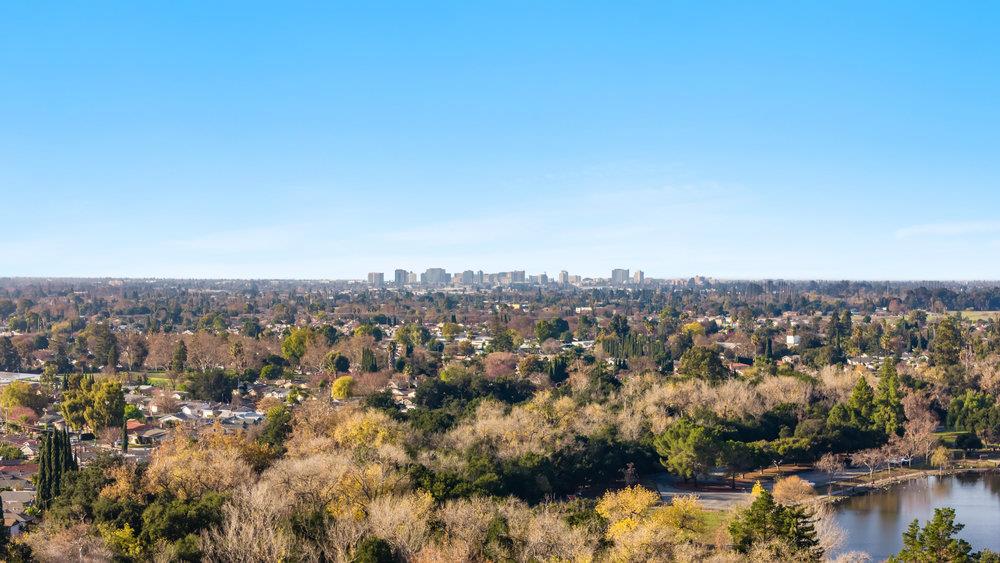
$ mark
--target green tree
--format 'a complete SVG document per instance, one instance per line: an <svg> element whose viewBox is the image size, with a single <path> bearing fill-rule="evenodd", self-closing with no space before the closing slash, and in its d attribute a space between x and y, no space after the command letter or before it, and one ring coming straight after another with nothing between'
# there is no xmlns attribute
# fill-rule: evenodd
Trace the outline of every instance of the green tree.
<svg viewBox="0 0 1000 563"><path fill-rule="evenodd" d="M760 453L758 449L744 442L736 440L727 440L721 446L719 453L719 461L725 468L727 474L731 479L731 488L735 489L735 477L762 465Z"/></svg>
<svg viewBox="0 0 1000 563"><path fill-rule="evenodd" d="M97 432L105 428L114 428L122 425L124 421L125 400L121 383L113 380L104 380L92 386L87 395L87 407L83 414L88 426L94 431Z"/></svg>
<svg viewBox="0 0 1000 563"><path fill-rule="evenodd" d="M277 405L268 409L259 435L257 439L259 443L270 446L274 450L280 452L284 452L284 444L292 429L291 423L292 417L292 411L284 405Z"/></svg>
<svg viewBox="0 0 1000 563"><path fill-rule="evenodd" d="M770 492L762 490L748 508L738 513L729 528L735 550L741 553L749 553L754 545L776 540L782 541L798 554L806 559L818 561L823 555L814 526L813 516L804 508L799 506L785 506L775 502Z"/></svg>
<svg viewBox="0 0 1000 563"><path fill-rule="evenodd" d="M273 364L267 364L262 367L260 371L260 378L267 380L273 380L283 377L283 370L282 366Z"/></svg>
<svg viewBox="0 0 1000 563"><path fill-rule="evenodd" d="M989 394L967 389L964 393L953 398L949 404L947 414L947 424L951 429L981 433L979 432L989 433L994 419L993 413L997 410L995 399Z"/></svg>
<svg viewBox="0 0 1000 563"><path fill-rule="evenodd" d="M934 563L938 562L963 563L974 561L971 544L955 536L964 528L964 525L954 523L955 511L951 508L938 508L922 530L919 524L919 520L915 519L903 534L904 547L900 552L890 557L888 561L892 563Z"/></svg>
<svg viewBox="0 0 1000 563"><path fill-rule="evenodd" d="M393 563L398 560L393 552L391 544L385 540L377 537L369 536L361 540L355 549L353 558L351 560L352 563Z"/></svg>
<svg viewBox="0 0 1000 563"><path fill-rule="evenodd" d="M394 335L394 340L400 345L407 349L411 350L416 347L423 345L432 338L428 330L419 324L411 323L398 328Z"/></svg>
<svg viewBox="0 0 1000 563"><path fill-rule="evenodd" d="M454 339L461 330L461 326L453 322L447 322L442 324L441 329L441 333L443 338L450 342L454 340Z"/></svg>
<svg viewBox="0 0 1000 563"><path fill-rule="evenodd" d="M946 367L957 366L960 362L960 353L963 346L962 337L957 318L947 316L942 319L936 327L930 348L930 360L933 365Z"/></svg>
<svg viewBox="0 0 1000 563"><path fill-rule="evenodd" d="M361 371L370 372L378 372L378 366L374 352L370 348L364 347L362 351L360 362L360 366Z"/></svg>
<svg viewBox="0 0 1000 563"><path fill-rule="evenodd" d="M82 431L87 423L85 414L89 405L89 399L88 392L80 388L63 391L60 403L60 413L70 428L77 431Z"/></svg>
<svg viewBox="0 0 1000 563"><path fill-rule="evenodd" d="M24 455L21 449L14 444L7 442L0 442L0 459L5 460L12 460L23 459Z"/></svg>
<svg viewBox="0 0 1000 563"><path fill-rule="evenodd" d="M281 347L282 353L287 360L293 365L297 365L306 351L311 334L311 330L305 327L293 328L282 342Z"/></svg>
<svg viewBox="0 0 1000 563"><path fill-rule="evenodd" d="M186 368L188 356L187 346L183 340L179 340L174 350L170 366L172 371L179 373L183 372Z"/></svg>
<svg viewBox="0 0 1000 563"><path fill-rule="evenodd" d="M126 420L133 419L131 420L143 421L145 420L145 416L142 412L136 405L132 404L126 404L124 411L124 416Z"/></svg>
<svg viewBox="0 0 1000 563"><path fill-rule="evenodd" d="M339 352L331 351L324 358L324 368L327 372L338 373L346 373L350 368L350 363L349 358Z"/></svg>
<svg viewBox="0 0 1000 563"><path fill-rule="evenodd" d="M556 318L554 319L545 319L537 321L534 328L535 334L539 342L543 342L549 339L559 339L561 335L569 330L569 325L563 318Z"/></svg>
<svg viewBox="0 0 1000 563"><path fill-rule="evenodd" d="M236 385L235 378L228 376L222 369L215 369L205 372L192 373L188 376L187 387L192 397L202 400L228 403L232 397L232 392Z"/></svg>
<svg viewBox="0 0 1000 563"><path fill-rule="evenodd" d="M61 493L66 472L77 470L77 464L72 454L70 442L67 432L53 429L43 432L40 447L38 462L38 473L36 477L36 504L43 509L47 507L51 501Z"/></svg>
<svg viewBox="0 0 1000 563"><path fill-rule="evenodd" d="M340 400L346 399L350 397L354 381L353 377L345 375L334 380L331 386L331 397Z"/></svg>
<svg viewBox="0 0 1000 563"><path fill-rule="evenodd" d="M889 436L902 434L905 420L904 410L902 404L898 378L894 360L886 358L883 363L879 381L873 398L874 404L872 420L874 426Z"/></svg>
<svg viewBox="0 0 1000 563"><path fill-rule="evenodd" d="M875 408L875 399L874 392L868 382L864 377L859 377L846 404L851 421L853 425L859 428L868 429L873 427L873 416Z"/></svg>
<svg viewBox="0 0 1000 563"><path fill-rule="evenodd" d="M27 407L40 414L48 403L47 397L39 393L29 384L23 381L14 381L4 387L0 393L0 404L6 409L10 409L16 407Z"/></svg>
<svg viewBox="0 0 1000 563"><path fill-rule="evenodd" d="M21 360L19 355L10 338L6 336L0 336L0 371L13 372L18 372L21 368Z"/></svg>
<svg viewBox="0 0 1000 563"><path fill-rule="evenodd" d="M678 373L683 376L703 379L713 383L722 381L731 375L729 371L722 363L718 353L708 347L694 346L684 352L680 359L678 366Z"/></svg>
<svg viewBox="0 0 1000 563"><path fill-rule="evenodd" d="M85 331L89 348L94 357L96 364L104 366L110 371L114 371L118 361L119 351L117 340L112 332L108 323L104 322L100 322L89 325Z"/></svg>
<svg viewBox="0 0 1000 563"><path fill-rule="evenodd" d="M697 482L697 476L706 474L715 463L719 453L719 438L716 430L694 422L686 418L681 418L669 426L664 433L654 439L654 447L661 458L661 462L665 468L686 480L693 479Z"/></svg>

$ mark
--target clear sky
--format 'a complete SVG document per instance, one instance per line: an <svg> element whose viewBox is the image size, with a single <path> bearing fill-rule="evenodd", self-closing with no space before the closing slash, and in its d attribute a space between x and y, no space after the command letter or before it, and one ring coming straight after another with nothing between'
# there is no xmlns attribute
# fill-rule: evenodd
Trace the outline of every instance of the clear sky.
<svg viewBox="0 0 1000 563"><path fill-rule="evenodd" d="M646 270L647 276L683 276L904 279L1000 279L1000 8L988 2L349 2L5 2L0 5L0 275L362 278L366 272L430 267L608 275L612 266Z"/></svg>

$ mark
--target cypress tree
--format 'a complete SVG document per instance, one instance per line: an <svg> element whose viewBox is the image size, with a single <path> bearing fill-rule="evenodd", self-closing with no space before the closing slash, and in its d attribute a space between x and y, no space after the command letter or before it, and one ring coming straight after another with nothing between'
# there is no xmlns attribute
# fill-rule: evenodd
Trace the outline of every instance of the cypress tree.
<svg viewBox="0 0 1000 563"><path fill-rule="evenodd" d="M122 425L122 444L121 448L123 453L127 453L128 449L128 439L127 418Z"/></svg>
<svg viewBox="0 0 1000 563"><path fill-rule="evenodd" d="M47 480L45 493L46 499L46 505L54 497L55 485L58 479L57 469L54 462L55 452L55 438L54 434L49 434L46 446L46 457L45 461L47 476Z"/></svg>
<svg viewBox="0 0 1000 563"><path fill-rule="evenodd" d="M63 433L66 464L66 468L74 471L78 469L78 465L75 457L73 453L72 447L68 431L64 427Z"/></svg>
<svg viewBox="0 0 1000 563"><path fill-rule="evenodd" d="M40 508L44 508L48 498L49 486L48 488L49 478L49 473L47 465L50 436L49 432L45 431L42 435L39 453L38 473L36 483L36 503Z"/></svg>
<svg viewBox="0 0 1000 563"><path fill-rule="evenodd" d="M50 499L59 495L61 491L62 470L64 467L64 450L62 442L62 432L53 433L52 440L53 445L52 450L52 465L54 470L52 473L52 479L50 483Z"/></svg>

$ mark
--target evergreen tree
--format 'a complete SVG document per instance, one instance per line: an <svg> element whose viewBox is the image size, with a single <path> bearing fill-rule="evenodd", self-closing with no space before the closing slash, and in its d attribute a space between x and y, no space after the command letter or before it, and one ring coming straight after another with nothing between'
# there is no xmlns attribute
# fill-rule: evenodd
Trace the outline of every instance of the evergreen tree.
<svg viewBox="0 0 1000 563"><path fill-rule="evenodd" d="M960 353L963 345L961 333L958 326L958 322L953 317L946 317L937 325L930 347L930 359L933 365L947 367L959 365Z"/></svg>
<svg viewBox="0 0 1000 563"><path fill-rule="evenodd" d="M51 433L46 431L42 434L39 452L38 472L36 478L36 503L40 508L44 508L47 502L51 498L50 489L50 484L51 474L49 461L51 457Z"/></svg>
<svg viewBox="0 0 1000 563"><path fill-rule="evenodd" d="M913 521L903 535L904 548L898 553L887 560L892 563L929 562L970 563L976 559L972 554L972 546L966 541L955 537L965 526L954 522L955 512L953 508L937 508L933 517L922 530L917 519Z"/></svg>
<svg viewBox="0 0 1000 563"><path fill-rule="evenodd" d="M52 500L62 492L62 482L67 471L77 470L77 464L72 454L68 431L51 429L43 432L41 442L38 464L38 473L36 479L36 504L44 510Z"/></svg>
<svg viewBox="0 0 1000 563"><path fill-rule="evenodd" d="M749 553L754 545L776 539L783 541L806 560L819 560L823 555L814 526L812 515L804 508L797 506L786 506L775 502L770 492L762 489L751 505L739 514L729 527L735 549L742 553Z"/></svg>
<svg viewBox="0 0 1000 563"><path fill-rule="evenodd" d="M56 430L51 437L53 445L52 449L51 462L53 468L62 468L66 466L65 452L62 441L62 433ZM61 491L61 477L59 469L55 469L53 474L57 477L51 482L51 497L55 497L59 495Z"/></svg>
<svg viewBox="0 0 1000 563"><path fill-rule="evenodd" d="M874 399L874 392L864 377L860 377L853 389L850 397L847 403L848 410L852 424L857 427L863 429L870 429L873 425L872 416L875 408Z"/></svg>
<svg viewBox="0 0 1000 563"><path fill-rule="evenodd" d="M693 478L696 482L699 475L707 474L716 462L721 444L718 432L715 428L694 422L687 418L681 418L669 426L664 433L655 438L653 444L661 459L661 464L669 471L681 477L686 481Z"/></svg>
<svg viewBox="0 0 1000 563"><path fill-rule="evenodd" d="M171 370L178 373L184 371L187 363L187 358L188 354L187 347L184 341L180 340L175 348L171 362Z"/></svg>
<svg viewBox="0 0 1000 563"><path fill-rule="evenodd" d="M367 347L362 349L361 362L360 366L362 371L373 372L379 371L378 370L377 362L373 351Z"/></svg>
<svg viewBox="0 0 1000 563"><path fill-rule="evenodd" d="M901 435L905 418L901 398L897 373L894 360L886 357L882 366L879 382L874 397L873 425L890 437L893 434Z"/></svg>
<svg viewBox="0 0 1000 563"><path fill-rule="evenodd" d="M0 371L17 372L21 367L21 360L19 355L11 340L7 335L0 337Z"/></svg>

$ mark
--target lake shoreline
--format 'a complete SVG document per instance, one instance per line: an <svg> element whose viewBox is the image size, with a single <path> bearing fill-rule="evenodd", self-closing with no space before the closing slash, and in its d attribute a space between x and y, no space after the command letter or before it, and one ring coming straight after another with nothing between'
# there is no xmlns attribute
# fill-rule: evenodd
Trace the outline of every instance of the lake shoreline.
<svg viewBox="0 0 1000 563"><path fill-rule="evenodd" d="M856 484L831 494L817 495L816 502L823 504L835 504L851 497L878 491L882 491L908 482L933 476L942 477L953 476L974 473L978 474L985 473L991 473L1000 471L1000 466L995 467L959 467L941 470L935 469L925 469L917 470L900 475L881 478L869 483Z"/></svg>
<svg viewBox="0 0 1000 563"><path fill-rule="evenodd" d="M933 470L921 470L878 480L870 486L857 488L832 498L826 498L834 522L843 532L845 541L830 553L834 556L854 551L867 552L874 561L882 561L903 548L903 535L915 520L922 526L940 508L950 508L955 511L955 522L962 527L959 537L969 542L975 550L989 549L1000 550L996 524L1000 519L1000 472L992 467L974 467L964 466L941 471Z"/></svg>

